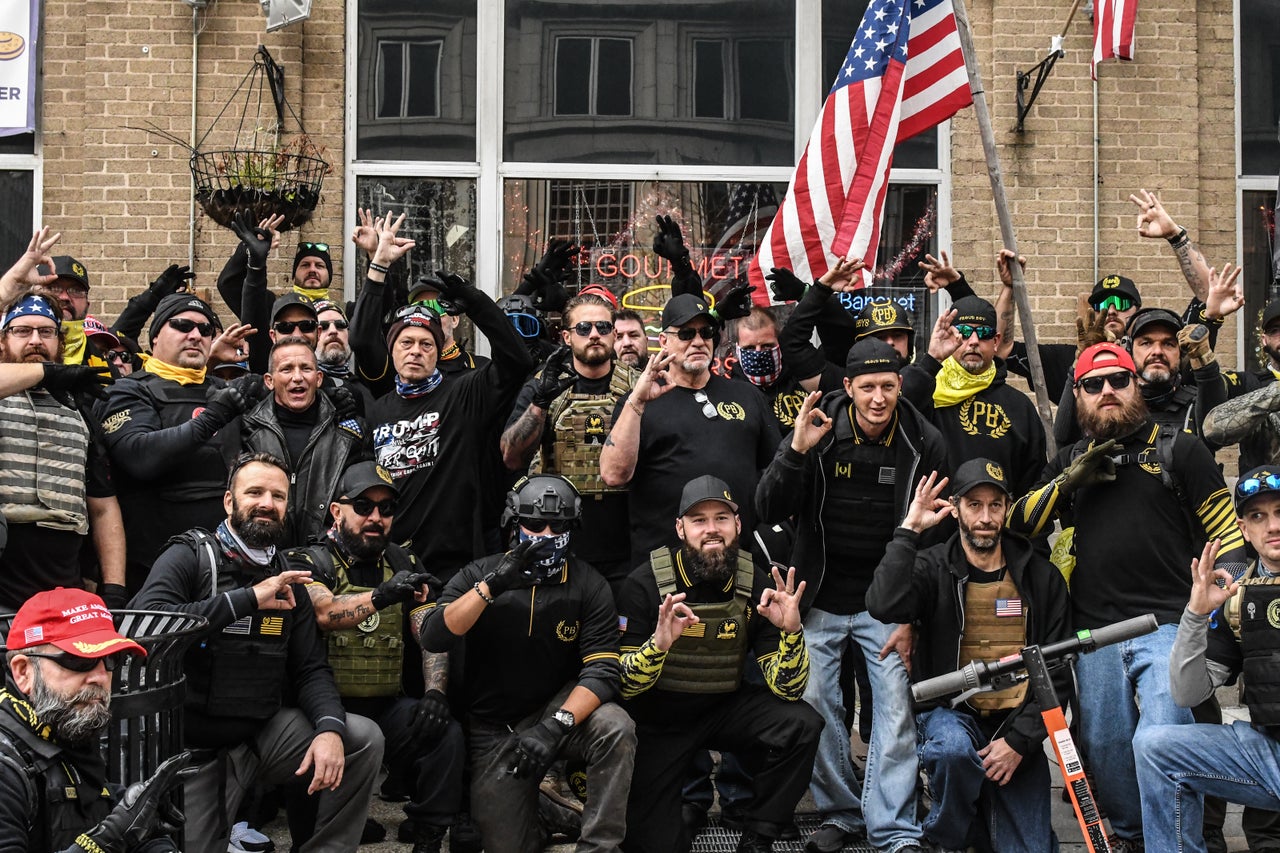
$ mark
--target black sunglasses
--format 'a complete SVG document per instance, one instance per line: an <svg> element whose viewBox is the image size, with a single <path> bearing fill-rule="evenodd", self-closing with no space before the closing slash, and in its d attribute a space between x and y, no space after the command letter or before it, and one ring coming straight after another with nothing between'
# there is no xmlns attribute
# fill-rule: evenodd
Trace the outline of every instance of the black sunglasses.
<svg viewBox="0 0 1280 853"><path fill-rule="evenodd" d="M960 335L962 339L966 340L976 332L979 340L984 341L993 339L996 333L996 329L988 325L980 325L958 324L953 327Z"/></svg>
<svg viewBox="0 0 1280 853"><path fill-rule="evenodd" d="M321 330L326 331L332 327L338 330L346 330L350 327L348 321L340 319L335 320L323 321L318 321L318 326Z"/></svg>
<svg viewBox="0 0 1280 853"><path fill-rule="evenodd" d="M558 535L562 534L568 531L572 525L572 520L552 520L537 518L521 518L519 522L526 530L535 533L540 533L544 531L549 527L551 533Z"/></svg>
<svg viewBox="0 0 1280 853"><path fill-rule="evenodd" d="M278 321L273 324L273 328L279 335L290 335L296 329L305 334L314 333L317 329L318 325L317 321L308 319L299 321Z"/></svg>
<svg viewBox="0 0 1280 853"><path fill-rule="evenodd" d="M610 321L581 321L572 326L573 331L579 336L584 337L589 337L593 327L598 334L602 336L609 334L614 330L614 324Z"/></svg>
<svg viewBox="0 0 1280 853"><path fill-rule="evenodd" d="M202 337L213 337L215 330L213 323L195 321L188 318L175 318L168 319L168 325L172 328L181 333L186 334L190 333L193 329L198 330Z"/></svg>
<svg viewBox="0 0 1280 853"><path fill-rule="evenodd" d="M1082 389L1089 395L1097 395L1103 390L1104 384L1109 384L1115 390L1120 390L1128 387L1134 375L1126 370L1097 376L1084 378L1075 383L1075 387Z"/></svg>
<svg viewBox="0 0 1280 853"><path fill-rule="evenodd" d="M329 245L325 243L300 242L298 245L300 249L307 251L312 251L329 252Z"/></svg>
<svg viewBox="0 0 1280 853"><path fill-rule="evenodd" d="M376 502L368 498L361 497L353 499L339 499L338 503L350 505L359 516L370 516L376 506L382 517L390 517L395 515L398 507L398 501L394 498L389 498Z"/></svg>
<svg viewBox="0 0 1280 853"><path fill-rule="evenodd" d="M26 656L34 658L41 658L53 661L63 668L78 673L88 673L93 671L101 661L108 672L114 671L118 664L118 655L110 655L99 658L92 658L82 657L64 652L56 654L49 653L23 652Z"/></svg>
<svg viewBox="0 0 1280 853"><path fill-rule="evenodd" d="M704 340L710 340L714 338L716 334L716 329L711 326L703 326L698 328L686 327L678 329L675 334L678 339L685 342L692 341L696 336L700 337Z"/></svg>

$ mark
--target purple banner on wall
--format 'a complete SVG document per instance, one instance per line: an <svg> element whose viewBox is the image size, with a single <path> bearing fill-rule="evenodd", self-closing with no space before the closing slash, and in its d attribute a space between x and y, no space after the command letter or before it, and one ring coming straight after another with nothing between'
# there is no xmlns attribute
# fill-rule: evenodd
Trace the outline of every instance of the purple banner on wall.
<svg viewBox="0 0 1280 853"><path fill-rule="evenodd" d="M35 131L37 45L39 22L39 0L0 0L0 136L9 136Z"/></svg>

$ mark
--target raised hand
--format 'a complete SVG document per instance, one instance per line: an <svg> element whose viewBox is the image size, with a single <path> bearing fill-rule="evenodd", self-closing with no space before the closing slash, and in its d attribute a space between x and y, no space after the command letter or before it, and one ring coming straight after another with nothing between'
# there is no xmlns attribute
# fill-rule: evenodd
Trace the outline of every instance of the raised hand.
<svg viewBox="0 0 1280 853"><path fill-rule="evenodd" d="M1178 235L1180 229L1164 208L1158 195L1141 188L1138 195L1131 194L1128 199L1138 207L1137 226L1140 236L1147 238L1160 238L1169 239Z"/></svg>
<svg viewBox="0 0 1280 853"><path fill-rule="evenodd" d="M658 230L654 237L653 250L655 254L674 263L689 262L689 252L684 242L680 226L668 215L658 215L656 221Z"/></svg>
<svg viewBox="0 0 1280 853"><path fill-rule="evenodd" d="M255 222L251 219L251 213L248 209L238 212L234 217L230 227L246 248L248 254L250 266L254 266L260 269L264 267L273 243L272 233Z"/></svg>
<svg viewBox="0 0 1280 853"><path fill-rule="evenodd" d="M940 362L944 361L960 348L963 343L958 331L954 328L953 324L958 312L953 308L939 315L935 322L928 346L928 354Z"/></svg>
<svg viewBox="0 0 1280 853"><path fill-rule="evenodd" d="M861 258L848 259L841 257L818 281L836 292L850 292L856 289L855 284L855 275L863 269L865 265Z"/></svg>
<svg viewBox="0 0 1280 853"><path fill-rule="evenodd" d="M954 513L954 505L940 496L950 479L946 477L939 478L938 471L933 471L927 477L921 478L914 491L914 497L901 524L903 528L919 533L935 526Z"/></svg>
<svg viewBox="0 0 1280 853"><path fill-rule="evenodd" d="M654 645L661 651L668 651L686 628L694 624L698 624L700 620L684 602L686 597L685 593L667 594L659 608L658 621L653 635Z"/></svg>
<svg viewBox="0 0 1280 853"><path fill-rule="evenodd" d="M417 245L415 240L397 236L405 220L406 214L402 212L398 218L393 219L394 214L388 211L384 217L374 219L372 225L377 236L377 243L371 262L383 266L388 266L401 258Z"/></svg>
<svg viewBox="0 0 1280 853"><path fill-rule="evenodd" d="M1216 559L1221 546L1221 540L1215 539L1206 543L1200 556L1191 560L1192 586L1188 607L1191 612L1201 615L1206 615L1221 607L1239 589L1239 582L1234 579L1227 570L1215 568Z"/></svg>
<svg viewBox="0 0 1280 853"><path fill-rule="evenodd" d="M816 408L823 395L821 391L814 391L806 394L795 420L791 446L797 453L805 454L820 442L822 438L830 432L834 424L833 420L820 409Z"/></svg>
<svg viewBox="0 0 1280 853"><path fill-rule="evenodd" d="M1211 268L1209 272L1209 283L1205 301L1204 315L1209 319L1226 318L1244 306L1243 286L1237 282L1242 272L1242 267L1234 266L1228 262L1221 268L1221 272Z"/></svg>
<svg viewBox="0 0 1280 853"><path fill-rule="evenodd" d="M780 630L789 633L795 633L801 629L800 602L807 584L803 580L796 586L795 581L795 567L788 568L785 579L776 564L770 569L775 584L775 588L766 588L762 592L760 601L755 610Z"/></svg>
<svg viewBox="0 0 1280 853"><path fill-rule="evenodd" d="M1013 287L1013 280L1009 262L1013 257L1014 253L1008 249L1001 249L997 256L996 262L998 275L1002 286L1007 287ZM1027 263L1025 256L1019 255L1017 259L1022 270L1025 274Z"/></svg>
<svg viewBox="0 0 1280 853"><path fill-rule="evenodd" d="M774 297L778 302L799 301L807 290L807 284L801 280L788 268L772 268L766 278L769 282Z"/></svg>
<svg viewBox="0 0 1280 853"><path fill-rule="evenodd" d="M741 284L730 289L716 304L715 312L719 319L723 321L742 318L749 315L752 305L751 293L756 289L753 285Z"/></svg>
<svg viewBox="0 0 1280 853"><path fill-rule="evenodd" d="M926 254L925 259L917 265L926 272L924 283L931 293L936 292L959 280L961 276L960 272L951 264L949 255L944 249L939 252L941 260L931 254Z"/></svg>
<svg viewBox="0 0 1280 853"><path fill-rule="evenodd" d="M378 242L378 233L374 226L375 218L370 208L357 208L357 215L359 223L353 228L351 239L356 248L364 251L367 257L371 258L376 250Z"/></svg>

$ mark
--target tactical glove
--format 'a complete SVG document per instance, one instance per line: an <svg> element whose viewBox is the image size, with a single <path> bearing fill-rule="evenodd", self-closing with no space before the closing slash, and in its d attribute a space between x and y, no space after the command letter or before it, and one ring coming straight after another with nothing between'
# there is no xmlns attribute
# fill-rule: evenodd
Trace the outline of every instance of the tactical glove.
<svg viewBox="0 0 1280 853"><path fill-rule="evenodd" d="M527 540L518 544L503 556L497 567L482 579L488 587L491 597L496 598L506 590L523 588L534 585L534 574L528 570L537 560L542 559L553 546L553 540L549 538Z"/></svg>
<svg viewBox="0 0 1280 853"><path fill-rule="evenodd" d="M40 384L46 390L54 394L68 394L84 392L99 398L105 397L105 386L110 385L112 381L111 375L102 372L97 368L86 365L69 365L58 363L43 363L44 377Z"/></svg>
<svg viewBox="0 0 1280 853"><path fill-rule="evenodd" d="M569 733L569 729L552 717L547 717L533 727L523 732L517 737L511 762L509 768L515 777L521 779L528 778L541 779L550 765L554 760L563 742Z"/></svg>
<svg viewBox="0 0 1280 853"><path fill-rule="evenodd" d="M1059 492L1069 495L1086 486L1115 481L1115 463L1110 454L1117 446L1116 440L1112 439L1090 448L1068 465L1059 476Z"/></svg>
<svg viewBox="0 0 1280 853"><path fill-rule="evenodd" d="M565 344L556 348L546 360L539 374L534 381L532 403L545 411L554 400L575 384L580 377L572 365L572 349Z"/></svg>
<svg viewBox="0 0 1280 853"><path fill-rule="evenodd" d="M230 227L246 248L250 266L264 268L271 248L272 236L270 232L258 226L249 210L243 210L235 215Z"/></svg>
<svg viewBox="0 0 1280 853"><path fill-rule="evenodd" d="M1206 326L1199 324L1183 327L1177 334L1177 339L1181 350L1193 369L1198 369L1214 362L1216 357L1210 346L1209 331Z"/></svg>
<svg viewBox="0 0 1280 853"><path fill-rule="evenodd" d="M557 238L550 241L547 250L535 266L533 271L540 277L551 282L562 282L568 277L568 268L573 258L577 256L580 251L580 247L567 240Z"/></svg>
<svg viewBox="0 0 1280 853"><path fill-rule="evenodd" d="M335 420L339 422L364 416L360 405L354 392L346 386L335 386L325 390L335 409Z"/></svg>
<svg viewBox="0 0 1280 853"><path fill-rule="evenodd" d="M158 818L162 799L167 792L179 782L178 774L188 763L191 754L185 751L163 762L149 780L129 786L118 804L100 823L80 835L69 849L70 851L122 853L148 840L158 829Z"/></svg>
<svg viewBox="0 0 1280 853"><path fill-rule="evenodd" d="M793 301L799 301L804 295L808 286L801 280L788 268L772 268L766 279L770 282L770 286L775 299L780 302Z"/></svg>
<svg viewBox="0 0 1280 853"><path fill-rule="evenodd" d="M212 412L224 424L251 408L267 395L266 389L261 376L254 374L248 374L237 378L226 386L213 392L209 395L206 405L206 411Z"/></svg>
<svg viewBox="0 0 1280 853"><path fill-rule="evenodd" d="M475 306L479 292L475 286L458 275L453 273L438 271L433 277L440 294L438 301L448 314L455 316L466 313Z"/></svg>
<svg viewBox="0 0 1280 853"><path fill-rule="evenodd" d="M429 579L433 579L429 573L419 573L402 570L397 572L389 579L378 585L374 590L371 597L372 603L376 609L381 610L393 604L398 604L412 600L414 596Z"/></svg>
<svg viewBox="0 0 1280 853"><path fill-rule="evenodd" d="M108 610L115 611L126 607L130 598L124 585L108 583L102 583L97 590Z"/></svg>
<svg viewBox="0 0 1280 853"><path fill-rule="evenodd" d="M177 292L186 290L188 285L196 276L189 266L172 264L165 270L150 284L149 289L154 295L157 300Z"/></svg>
<svg viewBox="0 0 1280 853"><path fill-rule="evenodd" d="M743 318L749 315L752 304L751 293L756 287L743 284L730 289L716 304L715 313L721 321Z"/></svg>
<svg viewBox="0 0 1280 853"><path fill-rule="evenodd" d="M431 689L426 691L417 704L410 722L410 743L417 748L437 740L448 726L451 716L445 695L439 690Z"/></svg>
<svg viewBox="0 0 1280 853"><path fill-rule="evenodd" d="M669 216L656 216L658 230L654 237L653 250L658 256L668 260L674 264L689 264L689 252L684 242L680 226Z"/></svg>

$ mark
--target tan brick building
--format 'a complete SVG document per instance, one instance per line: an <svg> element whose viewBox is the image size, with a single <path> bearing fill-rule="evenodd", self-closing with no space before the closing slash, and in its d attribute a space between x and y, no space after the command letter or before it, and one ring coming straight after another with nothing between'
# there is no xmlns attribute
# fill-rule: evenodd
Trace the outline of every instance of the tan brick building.
<svg viewBox="0 0 1280 853"><path fill-rule="evenodd" d="M249 69L259 42L285 67L287 99L333 167L317 212L300 236L333 245L336 284L353 294L357 277L345 249L358 205L407 211L419 246L407 276L438 264L475 276L485 287L510 289L548 236L574 237L592 248L582 276L638 286L662 279L660 266L647 250L653 213L677 211L696 253L710 255L735 209L762 216L772 201L767 191L741 195L743 182L765 182L779 198L863 5L857 0L727 0L720 4L560 4L534 0L450 0L429 6L407 0L314 0L309 19L268 35L256 0L90 0L45 0L42 10L39 134L0 143L9 204L5 240L30 232L24 211L63 233L62 248L85 262L93 278L93 312L108 317L170 262L193 260L203 286L210 286L236 239L193 207L186 150L145 127L188 140L203 135ZM1128 195L1142 186L1161 191L1172 214L1188 228L1213 263L1245 261L1251 312L1258 311L1271 277L1260 203L1271 204L1280 145L1276 140L1280 5L1276 0L1175 0L1139 9L1135 62L1103 64L1098 85L1097 267L1132 275L1150 302L1182 307L1187 291L1168 247L1136 238ZM1065 22L1069 3L973 1L969 8L1021 250L1031 258L1029 277L1042 338L1064 340L1071 329L1075 296L1094 279L1093 95L1089 74L1092 28L1082 9L1068 29L1062 58L1018 135L1015 131L1015 74L1038 63ZM895 254L936 192L937 221L930 245L947 247L981 292L991 290L998 232L973 112L965 111L942 133L899 153L882 260ZM285 286L296 233L290 233L271 269L272 287ZM1230 325L1219 348L1232 361L1238 336ZM208 144L234 144L216 132Z"/></svg>

